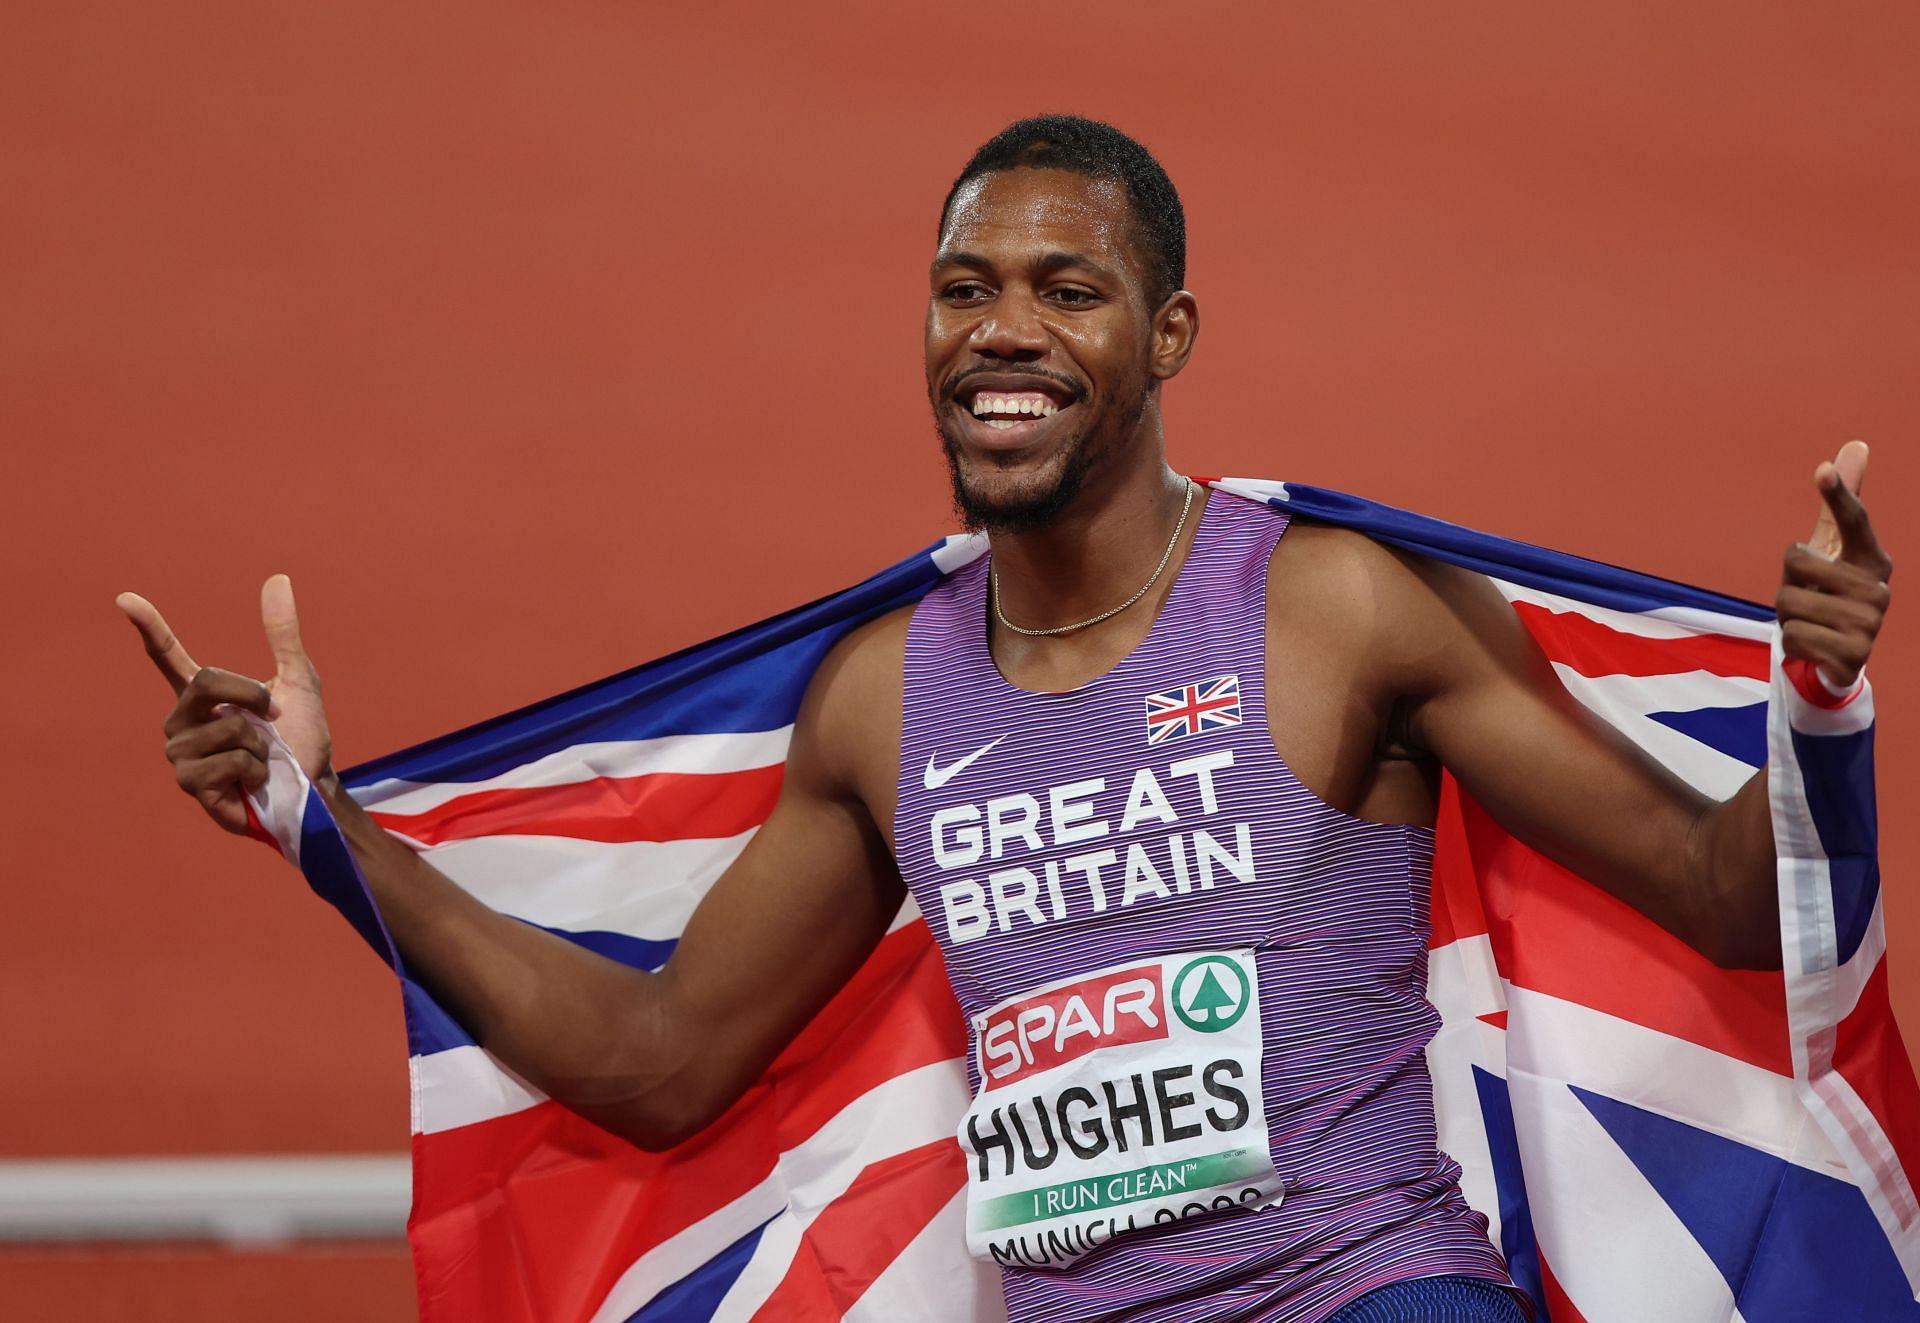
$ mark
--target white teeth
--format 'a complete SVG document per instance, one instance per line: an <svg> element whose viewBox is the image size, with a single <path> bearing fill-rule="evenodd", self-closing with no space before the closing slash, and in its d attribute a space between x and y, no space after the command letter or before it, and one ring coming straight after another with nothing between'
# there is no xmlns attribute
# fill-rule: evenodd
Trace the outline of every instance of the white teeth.
<svg viewBox="0 0 1920 1323"><path fill-rule="evenodd" d="M1017 397L982 392L974 397L970 406L971 412L977 417L996 415L1047 417L1057 413L1059 406L1049 399L1030 396Z"/></svg>

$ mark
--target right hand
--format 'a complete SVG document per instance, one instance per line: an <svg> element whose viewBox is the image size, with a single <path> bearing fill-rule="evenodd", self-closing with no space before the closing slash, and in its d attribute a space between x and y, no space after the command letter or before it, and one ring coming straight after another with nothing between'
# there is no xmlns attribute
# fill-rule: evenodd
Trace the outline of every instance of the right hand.
<svg viewBox="0 0 1920 1323"><path fill-rule="evenodd" d="M229 671L197 665L154 606L136 593L121 593L115 601L141 635L148 655L178 697L163 726L177 782L225 830L242 835L249 830L244 794L267 781L267 738L234 709L245 709L271 721L311 781L331 775L331 741L317 672L302 646L290 579L276 574L264 583L261 594L262 623L277 666L274 678L264 683Z"/></svg>

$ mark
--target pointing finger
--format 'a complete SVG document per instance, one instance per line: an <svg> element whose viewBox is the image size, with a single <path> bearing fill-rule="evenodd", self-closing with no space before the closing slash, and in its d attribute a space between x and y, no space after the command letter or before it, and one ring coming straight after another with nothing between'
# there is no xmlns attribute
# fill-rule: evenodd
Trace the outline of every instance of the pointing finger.
<svg viewBox="0 0 1920 1323"><path fill-rule="evenodd" d="M136 593L124 592L115 597L116 605L128 618L140 634L147 654L177 695L183 691L199 668L158 611L150 602Z"/></svg>

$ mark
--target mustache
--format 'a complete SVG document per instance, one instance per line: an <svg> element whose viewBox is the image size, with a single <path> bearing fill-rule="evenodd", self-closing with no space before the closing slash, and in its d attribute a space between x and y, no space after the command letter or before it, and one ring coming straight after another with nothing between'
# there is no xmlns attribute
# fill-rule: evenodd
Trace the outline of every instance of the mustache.
<svg viewBox="0 0 1920 1323"><path fill-rule="evenodd" d="M1059 372L1036 368L1010 369L1020 375L1041 378L1059 385L1069 393L1071 401L1077 403L1086 397L1087 387L1079 381ZM970 379L981 375L1006 374L1011 370L1006 367L983 366L970 369L948 380L941 389L940 397L943 401L952 402L958 393Z"/></svg>

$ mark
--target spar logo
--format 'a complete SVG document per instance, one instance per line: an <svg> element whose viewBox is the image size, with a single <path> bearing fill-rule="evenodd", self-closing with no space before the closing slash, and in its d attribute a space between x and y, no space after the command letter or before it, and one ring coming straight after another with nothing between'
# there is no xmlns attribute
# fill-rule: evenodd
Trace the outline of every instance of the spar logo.
<svg viewBox="0 0 1920 1323"><path fill-rule="evenodd" d="M1169 1031L1161 965L1157 962L1101 973L1005 1002L975 1020L984 1090L991 1090L1070 1062L1098 1049L1168 1038Z"/></svg>
<svg viewBox="0 0 1920 1323"><path fill-rule="evenodd" d="M1202 1033L1220 1032L1237 1023L1252 1001L1250 980L1237 962L1223 955L1206 955L1190 961L1173 977L1173 1012L1189 1028Z"/></svg>

